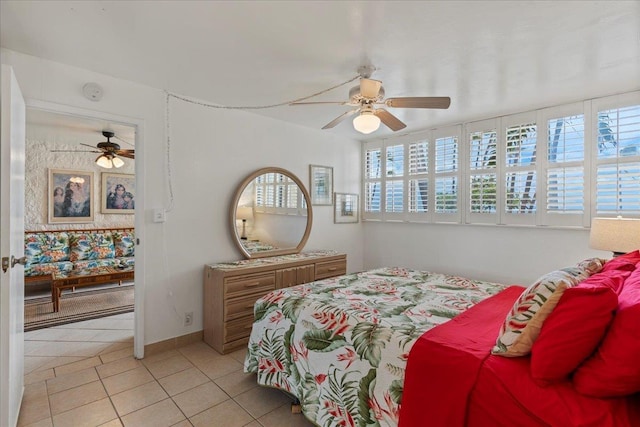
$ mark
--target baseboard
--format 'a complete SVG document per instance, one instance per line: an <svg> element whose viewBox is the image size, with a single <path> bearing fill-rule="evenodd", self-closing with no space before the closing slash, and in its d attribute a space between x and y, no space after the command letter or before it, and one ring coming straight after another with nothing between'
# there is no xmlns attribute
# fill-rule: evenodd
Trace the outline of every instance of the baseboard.
<svg viewBox="0 0 640 427"><path fill-rule="evenodd" d="M156 354L174 349L198 342L203 341L203 330L192 333L149 344L144 346L144 356L147 357Z"/></svg>

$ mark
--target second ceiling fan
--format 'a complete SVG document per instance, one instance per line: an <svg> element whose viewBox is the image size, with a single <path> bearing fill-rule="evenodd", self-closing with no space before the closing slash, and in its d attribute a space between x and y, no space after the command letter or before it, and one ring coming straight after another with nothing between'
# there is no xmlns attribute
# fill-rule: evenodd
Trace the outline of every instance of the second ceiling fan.
<svg viewBox="0 0 640 427"><path fill-rule="evenodd" d="M50 150L53 152L75 152L100 153L95 163L104 168L110 168L114 167L118 168L124 165L124 163L118 156L134 159L135 157L135 150L131 149L121 149L119 144L110 141L110 138L116 137L115 136L114 132L108 131L102 131L102 135L107 138L107 141L98 143L95 147L87 144L81 143L79 144L88 147L95 149L91 151L63 150Z"/></svg>
<svg viewBox="0 0 640 427"><path fill-rule="evenodd" d="M445 109L449 108L451 101L450 97L397 97L384 99L385 92L381 81L368 78L376 68L370 66L363 66L358 69L360 76L360 85L352 88L349 93L349 101L339 102L295 102L290 105L307 105L330 104L349 105L357 108L348 111L325 125L322 129L333 128L347 118L359 113L353 122L354 128L364 134L368 134L378 129L381 122L393 131L404 129L407 125L385 109L374 107L379 104L391 108L413 108L436 109Z"/></svg>

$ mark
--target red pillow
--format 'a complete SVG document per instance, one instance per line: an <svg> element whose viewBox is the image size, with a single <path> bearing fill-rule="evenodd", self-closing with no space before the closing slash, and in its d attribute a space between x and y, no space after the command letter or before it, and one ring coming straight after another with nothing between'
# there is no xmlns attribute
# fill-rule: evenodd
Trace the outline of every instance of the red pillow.
<svg viewBox="0 0 640 427"><path fill-rule="evenodd" d="M639 266L625 282L619 298L618 311L603 341L595 354L582 364L574 374L573 383L576 390L583 394L596 397L616 397L640 392L640 270Z"/></svg>
<svg viewBox="0 0 640 427"><path fill-rule="evenodd" d="M579 283L576 287L608 287L618 294L622 291L623 285L632 273L633 269L630 270L626 269L610 269L607 271L602 271L591 276Z"/></svg>
<svg viewBox="0 0 640 427"><path fill-rule="evenodd" d="M588 357L592 354L602 339L612 319L618 304L617 294L608 286L589 285L585 286L581 284L565 291L553 312L549 316L543 325L538 338L533 345L531 353L531 376L537 383L541 385L564 380Z"/></svg>
<svg viewBox="0 0 640 427"><path fill-rule="evenodd" d="M612 270L622 270L635 271L635 265L640 262L640 251L636 250L614 258L606 262L602 270L604 272Z"/></svg>

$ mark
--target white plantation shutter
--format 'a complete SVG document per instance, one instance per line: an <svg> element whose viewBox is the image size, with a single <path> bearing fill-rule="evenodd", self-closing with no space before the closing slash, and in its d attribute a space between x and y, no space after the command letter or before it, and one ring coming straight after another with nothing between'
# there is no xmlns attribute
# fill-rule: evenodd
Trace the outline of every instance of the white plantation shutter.
<svg viewBox="0 0 640 427"><path fill-rule="evenodd" d="M363 218L375 218L375 216L367 215L371 213L380 214L381 210L382 172L382 149L379 147L365 149L364 158L364 179Z"/></svg>
<svg viewBox="0 0 640 427"><path fill-rule="evenodd" d="M595 99L447 127L370 142L363 144L363 219L460 223L464 216L464 223L588 227L594 215L640 217L640 91ZM462 148L459 143L463 127L465 131Z"/></svg>
<svg viewBox="0 0 640 427"><path fill-rule="evenodd" d="M497 178L495 173L493 174L475 174L470 177L470 211L473 213L496 213L496 187L497 183L496 178Z"/></svg>
<svg viewBox="0 0 640 427"><path fill-rule="evenodd" d="M640 163L625 163L619 164L598 166L597 171L597 214L607 214L616 215L629 214L636 215L640 214Z"/></svg>
<svg viewBox="0 0 640 427"><path fill-rule="evenodd" d="M386 192L385 207L385 211L389 213L402 213L404 210L403 198L404 190L404 180L387 180L386 183Z"/></svg>
<svg viewBox="0 0 640 427"><path fill-rule="evenodd" d="M409 212L420 213L424 213L428 212L428 194L429 186L427 177L420 179L413 179L409 180Z"/></svg>
<svg viewBox="0 0 640 427"><path fill-rule="evenodd" d="M505 129L505 162L504 201L505 223L535 224L535 215L537 207L537 173L536 169L537 147L537 126L534 120L512 125L508 125Z"/></svg>
<svg viewBox="0 0 640 427"><path fill-rule="evenodd" d="M435 178L434 182L435 196L435 201L434 212L437 214L452 214L458 212L458 198L459 194L458 181L459 158L458 143L458 136L449 135L435 139Z"/></svg>
<svg viewBox="0 0 640 427"><path fill-rule="evenodd" d="M611 215L640 215L640 105L633 105L628 107L598 110L598 147L596 181L596 214Z"/></svg>
<svg viewBox="0 0 640 427"><path fill-rule="evenodd" d="M402 144L386 147L385 154L386 163L385 174L386 178L385 185L386 186L385 209L385 213L404 213L404 180L400 178L404 177L404 169L405 157L404 152L405 146Z"/></svg>
<svg viewBox="0 0 640 427"><path fill-rule="evenodd" d="M369 182L365 184L365 193L366 199L365 208L366 212L381 212L381 206L380 204L381 200L380 196L381 190L381 182Z"/></svg>
<svg viewBox="0 0 640 427"><path fill-rule="evenodd" d="M584 211L584 172L583 167L567 168L549 168L547 174L547 213L578 213L582 214Z"/></svg>
<svg viewBox="0 0 640 427"><path fill-rule="evenodd" d="M412 213L424 213L428 212L428 194L429 154L428 156L429 144L427 140L409 144L409 160L408 173L409 177L408 184L409 188L408 201L408 211Z"/></svg>
<svg viewBox="0 0 640 427"><path fill-rule="evenodd" d="M546 172L542 176L545 192L538 198L544 209L541 223L547 225L580 226L589 222L584 219L585 207L585 195L587 179L585 175L585 114L557 114L546 120L547 125L546 152ZM582 109L582 104L579 104L574 110Z"/></svg>
<svg viewBox="0 0 640 427"><path fill-rule="evenodd" d="M468 218L469 222L496 222L497 202L497 188L498 184L497 179L497 133L495 129L474 131L468 133L468 137L470 150L469 155L469 189L468 193L469 207L469 213ZM492 214L488 216L480 216L476 214Z"/></svg>
<svg viewBox="0 0 640 427"><path fill-rule="evenodd" d="M457 177L448 177L436 178L435 183L436 198L435 211L439 213L453 213L457 212L458 194Z"/></svg>

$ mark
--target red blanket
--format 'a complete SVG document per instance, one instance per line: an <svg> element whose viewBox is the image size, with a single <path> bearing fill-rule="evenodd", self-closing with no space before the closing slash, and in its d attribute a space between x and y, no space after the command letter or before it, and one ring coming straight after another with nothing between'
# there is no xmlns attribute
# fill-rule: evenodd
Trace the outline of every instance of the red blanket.
<svg viewBox="0 0 640 427"><path fill-rule="evenodd" d="M503 291L477 304L453 319L428 331L419 338L411 349L406 368L399 427L438 426L449 427L465 425L467 397L474 386L479 369L495 342L500 326L510 308L524 289L519 286L511 286Z"/></svg>
<svg viewBox="0 0 640 427"><path fill-rule="evenodd" d="M483 301L446 323L427 331L414 345L409 356L404 384L399 427L454 427L461 426L488 427L517 425L522 427L555 426L631 427L640 425L640 396L611 399L590 398L577 393L569 381L541 388L530 378L529 357L509 358L490 356L490 350L494 344L501 324L510 308L522 291L521 287L512 286L500 293Z"/></svg>

